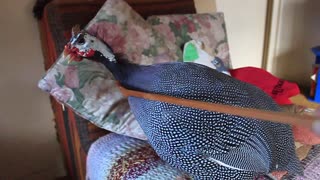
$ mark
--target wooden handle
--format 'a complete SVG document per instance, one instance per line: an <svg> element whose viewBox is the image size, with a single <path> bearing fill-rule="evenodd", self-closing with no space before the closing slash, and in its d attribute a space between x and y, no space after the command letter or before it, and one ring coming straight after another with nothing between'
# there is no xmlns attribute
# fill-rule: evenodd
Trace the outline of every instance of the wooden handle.
<svg viewBox="0 0 320 180"><path fill-rule="evenodd" d="M169 103L177 105L199 109L210 111L219 112L233 115L240 116L278 123L282 123L292 125L301 126L309 129L315 131L315 133L320 134L319 129L320 122L315 116L294 114L282 112L278 112L262 110L247 108L238 107L227 105L206 102L186 99L178 98L170 96L162 95L131 90L129 90L119 85L120 90L124 96L128 97L129 96L141 98L149 100Z"/></svg>

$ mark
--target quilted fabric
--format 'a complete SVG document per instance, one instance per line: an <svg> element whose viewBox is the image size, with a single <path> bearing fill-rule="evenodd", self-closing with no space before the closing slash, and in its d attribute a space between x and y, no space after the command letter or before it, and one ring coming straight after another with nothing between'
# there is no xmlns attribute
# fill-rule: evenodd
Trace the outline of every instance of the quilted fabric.
<svg viewBox="0 0 320 180"><path fill-rule="evenodd" d="M186 174L172 167L159 158L159 157L147 142L111 133L111 134L102 137L92 144L88 154L87 165L87 179L92 179L96 180L103 179L147 179L145 180L154 179L175 179L184 180L191 179Z"/></svg>
<svg viewBox="0 0 320 180"><path fill-rule="evenodd" d="M214 14L196 14L174 15L170 15L150 16L147 20L160 33L166 36L168 40L174 43L181 48L187 41L194 40L202 41L207 50L212 56L216 56L223 60L225 67L231 68L231 64L228 44L227 37L226 27L223 13L216 13Z"/></svg>
<svg viewBox="0 0 320 180"><path fill-rule="evenodd" d="M67 63L67 58L60 56L56 64L51 67L39 83L39 87L52 95L59 101L65 104L76 112L76 113L89 120L99 127L114 132L141 139L147 139L131 112L127 101L119 91L115 84L109 71L105 69L102 65L86 60L80 63ZM97 14L85 28L88 31L106 42L113 48L116 53L122 53L135 63L144 64L148 64L171 61L177 60L182 52L175 44L166 41L165 37L156 31L138 14L123 0L108 0L102 7Z"/></svg>

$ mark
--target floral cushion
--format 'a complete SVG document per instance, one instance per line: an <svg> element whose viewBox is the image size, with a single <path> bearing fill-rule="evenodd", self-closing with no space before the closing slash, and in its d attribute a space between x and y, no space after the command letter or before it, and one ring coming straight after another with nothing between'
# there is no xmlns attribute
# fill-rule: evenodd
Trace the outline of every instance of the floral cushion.
<svg viewBox="0 0 320 180"><path fill-rule="evenodd" d="M99 37L112 47L115 53L121 53L126 55L131 62L142 64L148 64L178 60L182 53L179 47L172 42L167 40L164 35L159 33L138 14L123 0L108 0L97 14L95 18L88 24L87 29L91 35Z"/></svg>
<svg viewBox="0 0 320 180"><path fill-rule="evenodd" d="M227 40L227 36L223 13L216 13L214 14L196 14L176 15L172 15L150 16L147 20L160 33L166 36L168 40L174 43L179 47L181 47L187 42L191 40L197 40L203 42L207 52L208 52L213 56L219 57L223 62L226 67L231 68L231 64L229 52L229 48Z"/></svg>
<svg viewBox="0 0 320 180"><path fill-rule="evenodd" d="M103 65L87 60L80 62L72 62L68 64L68 58L61 55L56 64L51 67L39 83L39 87L52 95L58 100L74 110L78 114L98 126L104 129L121 134L142 139L147 139L131 112L127 101L120 92L112 79L112 75ZM173 43L169 41L162 35L155 30L123 0L108 0L103 6L94 19L89 23L85 29L90 33L100 38L110 45L116 53L121 53L127 56L130 61L141 64L148 64L178 60L182 53L180 48Z"/></svg>

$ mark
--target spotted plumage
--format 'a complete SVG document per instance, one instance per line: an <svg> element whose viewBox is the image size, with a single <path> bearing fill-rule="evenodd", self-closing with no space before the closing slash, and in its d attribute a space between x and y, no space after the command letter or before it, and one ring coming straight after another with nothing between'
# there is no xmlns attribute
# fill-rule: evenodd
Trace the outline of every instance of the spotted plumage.
<svg viewBox="0 0 320 180"><path fill-rule="evenodd" d="M132 111L147 136L150 143L160 157L173 166L189 173L197 179L253 179L256 175L269 173L275 170L285 170L292 174L302 174L301 166L296 156L295 151L292 130L288 125L257 120L215 112L211 112L157 101L152 101L134 97L129 97L129 103ZM94 49L96 55L85 56L77 50L77 54L102 63L110 70L118 81L126 88L142 91L201 101L225 104L233 106L279 111L281 110L274 101L260 89L239 81L200 64L175 62L144 66L131 64L124 61L118 62L114 60L114 56L109 56L111 50L106 46ZM100 48L107 49L108 54L103 54ZM78 37L85 37L90 35L86 34ZM82 47L81 51L89 51ZM78 42L73 39L74 43Z"/></svg>

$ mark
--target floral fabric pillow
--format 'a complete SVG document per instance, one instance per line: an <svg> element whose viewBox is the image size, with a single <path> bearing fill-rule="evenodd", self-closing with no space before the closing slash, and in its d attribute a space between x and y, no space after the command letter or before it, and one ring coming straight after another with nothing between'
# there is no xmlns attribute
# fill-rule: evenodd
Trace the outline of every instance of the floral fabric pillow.
<svg viewBox="0 0 320 180"><path fill-rule="evenodd" d="M78 114L100 127L116 133L125 135L141 139L146 139L145 135L131 112L127 101L119 91L113 80L111 74L103 65L86 60L79 62L72 62L68 65L68 58L61 55L56 64L51 67L43 78L39 81L39 87L48 92L58 100L74 110ZM121 53L127 56L131 62L142 64L149 64L172 61L178 60L182 53L179 47L169 41L162 35L155 30L123 0L108 0L103 6L94 19L89 23L85 29L90 33L100 38L110 45L116 53Z"/></svg>
<svg viewBox="0 0 320 180"><path fill-rule="evenodd" d="M114 52L125 54L131 62L142 64L150 64L177 60L181 57L182 53L181 49L175 43L170 41L162 34L153 28L123 0L108 0L97 14L95 18L90 22L86 28L90 34L100 38L113 48Z"/></svg>
<svg viewBox="0 0 320 180"><path fill-rule="evenodd" d="M213 14L194 14L176 15L172 15L150 16L147 20L160 33L164 35L170 41L174 43L179 47L181 47L187 42L191 40L195 40L203 42L207 52L211 54L210 55L218 57L223 61L225 67L231 68L231 63L227 38L226 28L223 13L215 13Z"/></svg>

